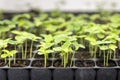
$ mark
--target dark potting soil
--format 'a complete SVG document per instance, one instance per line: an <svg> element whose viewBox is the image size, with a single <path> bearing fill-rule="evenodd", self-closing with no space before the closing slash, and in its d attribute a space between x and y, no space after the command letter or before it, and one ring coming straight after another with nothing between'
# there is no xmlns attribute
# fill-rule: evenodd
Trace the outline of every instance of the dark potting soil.
<svg viewBox="0 0 120 80"><path fill-rule="evenodd" d="M44 56L44 55L35 54L35 58L38 59L42 58L43 60ZM52 55L50 54L48 54L48 58L52 58Z"/></svg>
<svg viewBox="0 0 120 80"><path fill-rule="evenodd" d="M101 67L105 67L104 65L104 60L98 60L96 63L97 66ZM105 66L108 67L115 67L116 65L115 61L109 60L108 62L108 66Z"/></svg>
<svg viewBox="0 0 120 80"><path fill-rule="evenodd" d="M58 59L62 58L61 57L59 53L55 53L54 57Z"/></svg>
<svg viewBox="0 0 120 80"><path fill-rule="evenodd" d="M62 60L56 60L53 62L53 66L56 67L64 67L63 63L62 65ZM73 66L73 62L72 61L72 66L71 63L70 65L71 61L67 61L69 62L66 64L66 67L70 67L71 66L72 67Z"/></svg>
<svg viewBox="0 0 120 80"><path fill-rule="evenodd" d="M7 63L6 64L4 59L0 59L0 67L2 67L6 65Z"/></svg>
<svg viewBox="0 0 120 80"><path fill-rule="evenodd" d="M44 60L35 60L33 61L31 66L34 67L44 67ZM50 67L52 65L52 61L48 60L47 61L46 67Z"/></svg>
<svg viewBox="0 0 120 80"><path fill-rule="evenodd" d="M95 65L94 61L90 60L76 60L75 62L75 66L78 67L94 67Z"/></svg>
<svg viewBox="0 0 120 80"><path fill-rule="evenodd" d="M90 54L91 53L82 52L78 52L80 53L75 53L75 58L82 59L87 59L92 58Z"/></svg>
<svg viewBox="0 0 120 80"><path fill-rule="evenodd" d="M103 59L104 58L104 54L100 53L102 54L97 53L99 54L96 54L96 58Z"/></svg>
<svg viewBox="0 0 120 80"><path fill-rule="evenodd" d="M12 62L11 60L11 67L24 67L29 66L30 62L29 60L16 60L15 65L13 60Z"/></svg>

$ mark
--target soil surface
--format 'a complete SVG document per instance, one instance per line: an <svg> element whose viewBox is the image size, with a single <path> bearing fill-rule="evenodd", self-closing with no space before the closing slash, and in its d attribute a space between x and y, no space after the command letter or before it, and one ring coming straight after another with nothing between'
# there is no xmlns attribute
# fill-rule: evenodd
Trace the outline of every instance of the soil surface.
<svg viewBox="0 0 120 80"><path fill-rule="evenodd" d="M0 59L0 67L2 67L6 65L7 63L6 64L4 59Z"/></svg>
<svg viewBox="0 0 120 80"><path fill-rule="evenodd" d="M91 53L85 52L80 52L78 53L79 52L75 53L75 58L82 59L87 59L92 58L90 54Z"/></svg>
<svg viewBox="0 0 120 80"><path fill-rule="evenodd" d="M95 65L94 61L88 60L79 60L75 61L75 66L78 67L94 67Z"/></svg>
<svg viewBox="0 0 120 80"><path fill-rule="evenodd" d="M44 60L34 60L32 63L32 67L44 67ZM52 65L52 61L49 61L48 59L46 67L50 67Z"/></svg>
<svg viewBox="0 0 120 80"><path fill-rule="evenodd" d="M14 61L11 61L11 67L24 67L29 66L30 62L29 60L16 60L16 63L14 65Z"/></svg>
<svg viewBox="0 0 120 80"><path fill-rule="evenodd" d="M101 67L105 67L104 65L104 60L98 60L96 63L97 66ZM108 66L105 66L108 67L115 67L116 65L115 61L109 60L108 62Z"/></svg>
<svg viewBox="0 0 120 80"><path fill-rule="evenodd" d="M42 58L43 60L44 56L44 55L35 54L35 58L38 59ZM50 55L49 53L48 58L52 58L51 53Z"/></svg>
<svg viewBox="0 0 120 80"><path fill-rule="evenodd" d="M55 60L53 64L54 67L64 67L63 63L62 65L62 60ZM67 61L69 62L66 64L66 67L70 67L70 63L72 61ZM72 67L73 65L74 64L71 65ZM72 62L72 63L73 63L74 62Z"/></svg>

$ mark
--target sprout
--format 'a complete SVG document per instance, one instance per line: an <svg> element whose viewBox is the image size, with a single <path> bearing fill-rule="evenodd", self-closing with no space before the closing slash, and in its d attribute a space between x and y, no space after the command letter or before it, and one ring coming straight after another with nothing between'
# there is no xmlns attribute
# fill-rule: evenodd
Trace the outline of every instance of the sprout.
<svg viewBox="0 0 120 80"><path fill-rule="evenodd" d="M38 37L35 35L31 33L19 31L13 31L11 32L17 35L15 38L20 45L21 45L22 49L22 58L26 58L27 46L27 40L31 40L30 53L30 59L32 57L33 43L39 39L41 38L39 37ZM22 45L25 41L25 55L24 57L24 52L23 45Z"/></svg>
<svg viewBox="0 0 120 80"><path fill-rule="evenodd" d="M53 50L50 48L54 45L53 40L53 39L52 35L43 35L44 39L40 44L39 46L40 48L38 50L38 54L40 55L44 55L44 63L45 63L44 67L46 67L48 56L49 53L53 53Z"/></svg>
<svg viewBox="0 0 120 80"><path fill-rule="evenodd" d="M10 64L11 57L14 57L12 56L18 52L15 50L10 51L6 50L1 50L5 53L1 55L1 58L7 58L8 57L9 58L9 62L8 64L10 67L11 62Z"/></svg>
<svg viewBox="0 0 120 80"><path fill-rule="evenodd" d="M4 21L0 21L0 38L5 39L7 37L10 37L8 35L10 30L14 28L15 26L15 24L8 20L2 20ZM6 35L7 35L7 36L6 36Z"/></svg>

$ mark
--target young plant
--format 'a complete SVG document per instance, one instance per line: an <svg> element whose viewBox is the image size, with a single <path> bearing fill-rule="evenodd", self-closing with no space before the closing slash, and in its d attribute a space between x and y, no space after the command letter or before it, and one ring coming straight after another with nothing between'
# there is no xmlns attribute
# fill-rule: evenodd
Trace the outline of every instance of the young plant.
<svg viewBox="0 0 120 80"><path fill-rule="evenodd" d="M4 40L0 39L0 56L1 54L3 49L5 49L8 45L8 43L10 39L6 39Z"/></svg>
<svg viewBox="0 0 120 80"><path fill-rule="evenodd" d="M16 15L12 18L12 22L16 24L17 24L18 30L22 30L20 31L24 30L31 31L30 29L35 26L34 25L30 20L31 19L31 15L26 13L27 14Z"/></svg>
<svg viewBox="0 0 120 80"><path fill-rule="evenodd" d="M2 39L6 39L4 38L9 37L10 31L11 29L15 27L15 24L8 20L2 20L4 21L0 21L0 38Z"/></svg>
<svg viewBox="0 0 120 80"><path fill-rule="evenodd" d="M77 51L80 47L83 48L85 47L83 45L78 43L77 40L76 36L70 36L60 35L56 37L55 38L55 43L59 44L60 42L60 46L58 47L53 48L54 51L59 51L62 58L62 63L64 66L65 68L67 66L69 58L68 60L69 53L70 54L72 54L72 59L71 58L70 68L72 65L72 60L73 58L76 50ZM75 47L75 49L72 48ZM61 36L61 37L60 38L60 36Z"/></svg>
<svg viewBox="0 0 120 80"><path fill-rule="evenodd" d="M11 62L9 61L11 61L11 57L14 57L12 56L18 52L15 50L10 51L8 50L3 50L1 51L5 53L1 55L1 58L4 58L6 61L6 58L9 58L8 66L10 67Z"/></svg>
<svg viewBox="0 0 120 80"><path fill-rule="evenodd" d="M40 55L44 55L44 67L48 67L45 65L47 65L47 61L49 53L53 53L53 50L50 48L54 45L53 40L53 39L52 35L42 35L44 38L42 42L41 41L39 46L40 48L38 50L38 54Z"/></svg>
<svg viewBox="0 0 120 80"><path fill-rule="evenodd" d="M9 40L9 42L8 43L14 46L14 50L18 51L17 50L17 45L20 43L18 41L14 40ZM13 55L14 59L14 65L16 62L16 54Z"/></svg>
<svg viewBox="0 0 120 80"><path fill-rule="evenodd" d="M17 41L18 42L19 42L22 48L22 58L26 58L27 51L28 49L27 50L28 44L27 45L28 42L26 41L31 40L30 51L30 59L32 57L33 45L33 43L39 39L41 38L39 37L38 37L35 35L34 34L22 31L13 31L11 32L17 35L15 38ZM25 50L24 52L23 44L25 41ZM25 57L24 55L25 52Z"/></svg>

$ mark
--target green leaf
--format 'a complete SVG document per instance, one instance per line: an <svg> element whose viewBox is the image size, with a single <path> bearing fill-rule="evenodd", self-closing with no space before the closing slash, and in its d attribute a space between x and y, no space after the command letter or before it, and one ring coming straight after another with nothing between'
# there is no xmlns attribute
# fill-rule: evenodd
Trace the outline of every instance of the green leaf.
<svg viewBox="0 0 120 80"><path fill-rule="evenodd" d="M13 40L9 40L9 42L7 43L15 45L19 43L18 42Z"/></svg>
<svg viewBox="0 0 120 80"><path fill-rule="evenodd" d="M46 53L38 52L39 55L42 55Z"/></svg>
<svg viewBox="0 0 120 80"><path fill-rule="evenodd" d="M7 56L7 54L3 54L2 53L1 58L6 58Z"/></svg>
<svg viewBox="0 0 120 80"><path fill-rule="evenodd" d="M102 37L103 39L105 35L103 34L97 34L97 37L101 39Z"/></svg>
<svg viewBox="0 0 120 80"><path fill-rule="evenodd" d="M15 50L13 50L9 52L13 55L17 53L17 51Z"/></svg>
<svg viewBox="0 0 120 80"><path fill-rule="evenodd" d="M48 43L52 41L53 41L53 39L52 35L48 34L50 35L47 35L43 34L42 36L44 37L44 41Z"/></svg>
<svg viewBox="0 0 120 80"><path fill-rule="evenodd" d="M11 32L14 34L20 35L23 34L19 31L18 31L15 30Z"/></svg>
<svg viewBox="0 0 120 80"><path fill-rule="evenodd" d="M116 50L117 46L113 44L110 44L109 47L111 49L114 51Z"/></svg>
<svg viewBox="0 0 120 80"><path fill-rule="evenodd" d="M117 39L120 43L120 38L118 38Z"/></svg>
<svg viewBox="0 0 120 80"><path fill-rule="evenodd" d="M106 45L102 46L100 46L100 50L108 50L110 48Z"/></svg>
<svg viewBox="0 0 120 80"><path fill-rule="evenodd" d="M66 49L66 48L70 47L71 43L70 41L66 41L61 47L62 49Z"/></svg>
<svg viewBox="0 0 120 80"><path fill-rule="evenodd" d="M62 51L62 48L60 47L56 47L52 49L55 51Z"/></svg>
<svg viewBox="0 0 120 80"><path fill-rule="evenodd" d="M1 50L7 54L10 52L7 50Z"/></svg>
<svg viewBox="0 0 120 80"><path fill-rule="evenodd" d="M55 51L51 50L46 50L46 53L53 53Z"/></svg>
<svg viewBox="0 0 120 80"><path fill-rule="evenodd" d="M40 42L42 43L38 46L45 48L45 49L49 48L55 44L53 43L48 43Z"/></svg>
<svg viewBox="0 0 120 80"><path fill-rule="evenodd" d="M85 39L91 42L96 42L96 39L95 38L90 36L86 36Z"/></svg>
<svg viewBox="0 0 120 80"><path fill-rule="evenodd" d="M81 44L79 44L79 43L75 41L76 42L71 43L75 46L75 50L78 50L80 48L85 48L85 46Z"/></svg>
<svg viewBox="0 0 120 80"><path fill-rule="evenodd" d="M56 44L57 44L63 41L66 41L68 37L69 36L63 35L65 34L62 34L54 36L55 45Z"/></svg>

